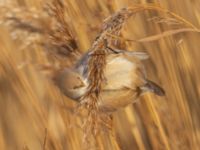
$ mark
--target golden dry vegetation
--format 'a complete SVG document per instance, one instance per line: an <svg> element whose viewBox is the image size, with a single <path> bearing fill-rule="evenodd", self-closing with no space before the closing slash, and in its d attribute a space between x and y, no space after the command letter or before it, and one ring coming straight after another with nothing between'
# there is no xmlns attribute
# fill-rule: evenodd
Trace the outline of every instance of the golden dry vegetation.
<svg viewBox="0 0 200 150"><path fill-rule="evenodd" d="M200 111L200 67L199 62L200 54L199 50L200 44L199 40L200 18L200 1L196 0L154 0L150 1L146 0L64 0L64 6L56 5L56 0L52 6L59 7L55 12L46 5L48 3L41 0L1 0L0 19L0 115L0 150L71 150L94 149L116 150L120 149L127 150L200 150L200 121L199 117ZM73 63L79 54L88 50L101 30L101 26L105 18L124 7L146 6L147 3L155 3L156 6L161 6L171 12L150 10L144 9L127 20L120 36L121 41L117 46L130 50L138 50L147 51L151 58L144 62L150 79L157 82L166 90L166 97L158 97L152 94L146 94L136 103L116 112L113 114L112 131L108 132L106 130L96 137L96 144L88 147L87 143L83 142L85 134L85 130L81 128L82 121L85 117L81 115L74 115L74 110L76 103L66 97L61 93L41 70L40 65L69 66ZM172 12L182 17L169 18ZM74 51L76 55L69 56L69 51ZM134 39L133 41L126 42L121 39ZM54 12L46 13L49 9Z"/></svg>

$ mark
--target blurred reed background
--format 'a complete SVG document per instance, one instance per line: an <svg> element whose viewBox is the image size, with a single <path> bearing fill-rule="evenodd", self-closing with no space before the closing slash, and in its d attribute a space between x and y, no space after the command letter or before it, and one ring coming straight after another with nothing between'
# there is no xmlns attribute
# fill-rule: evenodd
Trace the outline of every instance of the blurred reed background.
<svg viewBox="0 0 200 150"><path fill-rule="evenodd" d="M40 19L38 26L48 29L50 25L48 21L52 18L43 14L45 1L39 0L1 0L0 51L0 150L7 150L82 150L84 146L82 142L83 136L83 132L78 125L80 118L73 115L73 110L75 103L64 96L60 92L36 67L40 64L49 64L52 60L47 57L42 47L38 43L48 43L48 39L41 37L35 33L43 31L34 31L28 32L19 30L10 26L11 22L7 22L2 18L6 15L12 17L13 14L20 18L27 18L26 22L34 23L33 17L36 20L42 16L45 20ZM200 45L198 33L182 33L175 35L166 37L156 41L141 43L136 43L130 42L125 45L127 49L147 51L151 58L145 61L145 64L149 78L158 83L166 90L166 97L158 97L152 94L147 94L140 99L137 103L115 113L114 114L114 136L105 133L97 139L99 144L99 149L145 150L196 150L200 149L200 121L199 117L200 111L200 67L199 62L200 54L199 49ZM73 37L76 42L75 47L80 52L84 52L88 50L100 30L102 22L106 17L115 12L121 8L137 4L156 3L165 8L176 13L186 19L199 28L200 24L200 1L196 0L97 0L65 0L66 19L68 23L67 29L71 30ZM145 11L145 13L138 14L133 17L127 22L123 31L123 37L134 39L138 39L160 33L169 27L153 23L148 19L161 15L154 11ZM72 58L68 59L63 58L65 65L69 65L73 60ZM32 18L28 15L32 13Z"/></svg>

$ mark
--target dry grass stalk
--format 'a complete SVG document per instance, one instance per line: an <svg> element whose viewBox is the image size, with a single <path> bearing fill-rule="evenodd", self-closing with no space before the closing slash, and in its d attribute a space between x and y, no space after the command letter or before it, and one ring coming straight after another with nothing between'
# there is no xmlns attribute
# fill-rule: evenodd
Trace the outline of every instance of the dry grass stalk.
<svg viewBox="0 0 200 150"><path fill-rule="evenodd" d="M173 29L166 31L163 32L159 34L145 37L146 38L131 40L133 39L128 39L119 37L113 34L107 33L108 36L127 42L149 42L161 39L168 36L180 33L187 32L195 32L199 33L200 31L200 30L191 23L183 18L172 12L170 12L170 11L155 5L151 4L147 5L135 5L137 6L126 8L133 14L134 14L148 10L148 11L151 10L166 14L167 15L171 16L169 17L155 17L152 19L150 20L156 23L161 23L174 25L173 24L179 25L183 25L183 27L178 27L178 29Z"/></svg>
<svg viewBox="0 0 200 150"><path fill-rule="evenodd" d="M49 31L47 37L50 41L49 42L54 45L58 47L58 48L63 48L64 50L61 49L58 53L65 55L62 57L65 57L71 54L71 53L75 53L75 54L79 53L78 50L77 42L76 41L69 25L65 18L65 7L66 7L64 3L63 3L59 0L53 0L53 2L48 4L46 8L47 8L47 12L48 10L51 17L52 15L55 20L55 24L54 29L52 28L50 32Z"/></svg>
<svg viewBox="0 0 200 150"><path fill-rule="evenodd" d="M59 69L70 65L74 62L80 57L80 53L78 49L78 46L73 34L72 29L69 25L65 18L66 18L65 7L64 3L59 0L52 0L52 2L45 4L44 9L39 11L35 11L35 9L30 9L20 8L12 10L12 5L8 7L2 6L3 12L1 15L1 19L5 25L9 25L11 28L11 34L17 37L24 36L25 41L21 44L24 44L23 49L25 49L31 45L36 44L46 50L46 53L50 60L58 64Z"/></svg>
<svg viewBox="0 0 200 150"><path fill-rule="evenodd" d="M48 132L46 127L45 131L45 135L43 145L43 150L46 150L47 140Z"/></svg>

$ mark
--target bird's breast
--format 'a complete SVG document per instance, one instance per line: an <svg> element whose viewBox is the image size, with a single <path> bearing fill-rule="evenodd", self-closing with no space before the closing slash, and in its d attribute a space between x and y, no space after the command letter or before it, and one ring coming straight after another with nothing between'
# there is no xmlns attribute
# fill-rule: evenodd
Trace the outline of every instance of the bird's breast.
<svg viewBox="0 0 200 150"><path fill-rule="evenodd" d="M134 79L133 80L132 75L134 71L135 69L136 71L137 66L136 64L123 57L119 57L111 58L108 57L107 62L106 69L105 67L105 72L106 84L105 89L120 89L126 87L131 87Z"/></svg>

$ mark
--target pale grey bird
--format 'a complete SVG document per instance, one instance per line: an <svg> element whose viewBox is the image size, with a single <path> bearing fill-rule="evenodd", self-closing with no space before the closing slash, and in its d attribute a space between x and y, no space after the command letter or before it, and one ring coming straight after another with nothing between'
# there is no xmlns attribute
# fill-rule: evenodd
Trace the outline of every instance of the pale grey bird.
<svg viewBox="0 0 200 150"><path fill-rule="evenodd" d="M103 84L103 88L101 94L98 104L99 108L104 112L111 112L128 105L136 101L139 97L141 95L146 92L152 92L162 97L165 93L163 89L153 82L147 79L146 76L144 67L141 61L148 58L147 54L143 52L128 51L109 48L109 53L106 57L105 80ZM67 68L57 74L54 78L55 83L64 94L68 97L78 102L82 96L86 93L89 84L88 77L88 69L87 71L88 61L89 57L93 57L91 52L87 52L73 68Z"/></svg>

